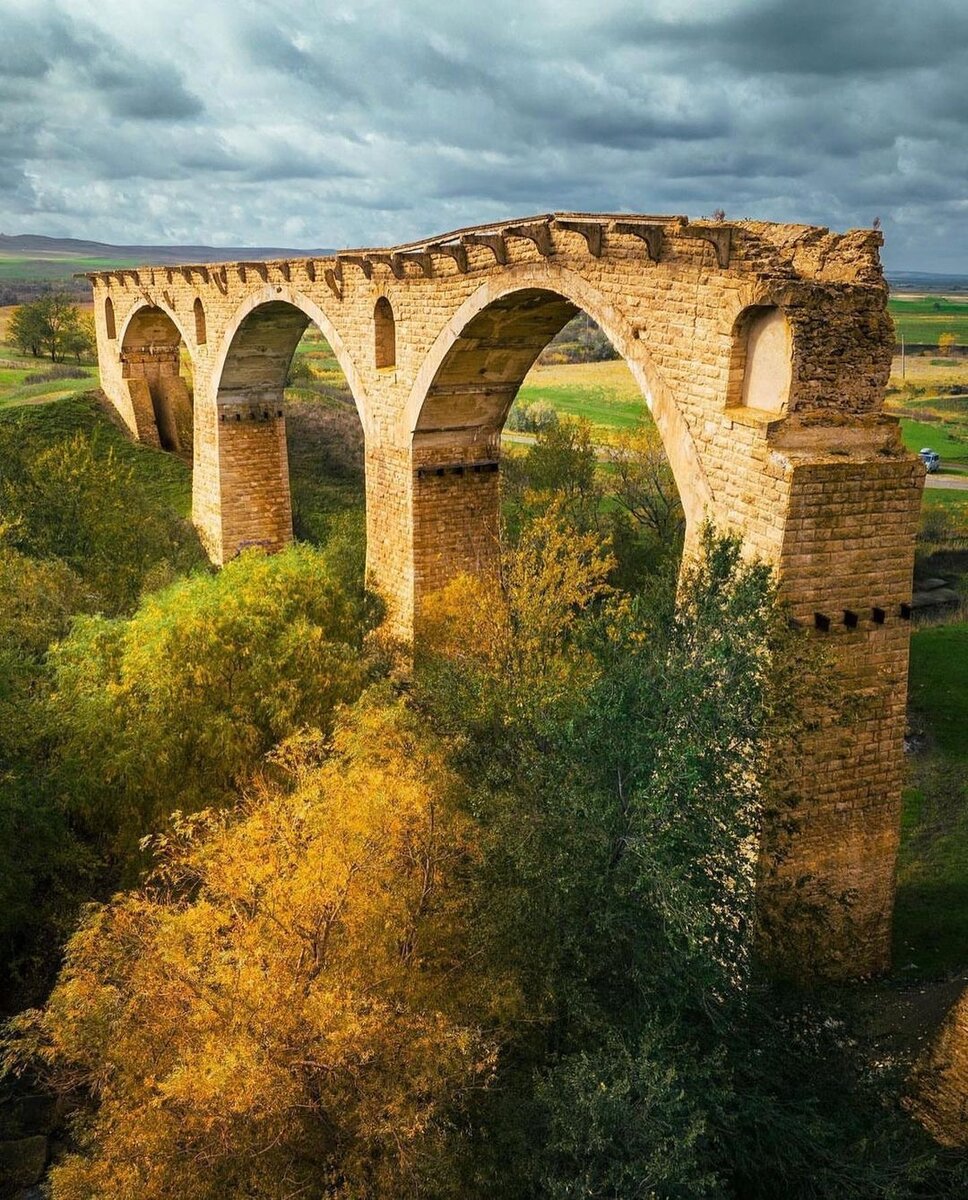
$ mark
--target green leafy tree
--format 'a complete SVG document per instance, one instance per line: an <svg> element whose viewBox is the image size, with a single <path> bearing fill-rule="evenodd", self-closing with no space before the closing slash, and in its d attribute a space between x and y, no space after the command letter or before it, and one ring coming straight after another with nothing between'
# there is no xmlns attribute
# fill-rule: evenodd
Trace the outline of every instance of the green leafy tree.
<svg viewBox="0 0 968 1200"><path fill-rule="evenodd" d="M64 814L46 784L45 701L49 681L44 658L51 642L67 633L74 613L91 604L91 593L71 570L57 560L35 561L6 546L0 536L0 1010L11 1011L19 1004L36 1000L53 976L60 948L76 916L79 901L89 883L93 861L73 835Z"/></svg>
<svg viewBox="0 0 968 1200"><path fill-rule="evenodd" d="M96 346L96 337L93 320L89 315L80 315L76 326L64 333L61 343L61 348L64 356L73 356L78 363L84 358L89 357L94 353Z"/></svg>
<svg viewBox="0 0 968 1200"><path fill-rule="evenodd" d="M475 1096L458 1161L468 1163L465 1195L525 1197L646 1196L841 1197L942 1195L961 1186L963 1168L939 1154L897 1105L899 1081L864 1061L846 1015L830 1000L792 996L769 980L757 961L759 915L756 902L764 787L778 753L796 753L797 713L823 697L825 670L815 651L789 630L767 569L743 561L737 542L706 535L702 554L677 583L670 573L646 595L622 598L607 587L610 564L565 529L556 532L540 521L531 526L496 580L455 582L430 606L413 699L453 748L485 850L475 883L474 936L520 982L528 1021L507 1038L493 1088ZM543 625L531 615L548 604L555 615Z"/></svg>
<svg viewBox="0 0 968 1200"><path fill-rule="evenodd" d="M75 354L78 358L93 345L89 330L82 321L80 311L67 294L53 293L42 296L37 300L18 308L12 320L11 333L17 345L37 357L46 352L54 363L68 354Z"/></svg>
<svg viewBox="0 0 968 1200"><path fill-rule="evenodd" d="M44 339L44 327L41 314L36 304L26 304L17 308L12 315L10 327L10 335L15 345L24 353L29 353L36 357L40 357L43 351Z"/></svg>
<svg viewBox="0 0 968 1200"><path fill-rule="evenodd" d="M274 744L308 724L328 731L337 705L353 701L379 663L363 650L370 617L363 598L345 589L325 555L305 545L271 556L252 551L228 563L218 575L198 574L145 597L131 619L82 618L50 655L55 684L50 702L54 762L69 810L82 826L123 857L130 855L136 842L174 809L192 811L228 803Z"/></svg>

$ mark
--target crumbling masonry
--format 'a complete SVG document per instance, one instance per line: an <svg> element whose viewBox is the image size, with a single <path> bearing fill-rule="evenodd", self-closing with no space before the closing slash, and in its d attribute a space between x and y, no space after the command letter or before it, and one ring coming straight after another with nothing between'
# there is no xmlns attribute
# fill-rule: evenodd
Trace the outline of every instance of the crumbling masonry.
<svg viewBox="0 0 968 1200"><path fill-rule="evenodd" d="M894 340L878 256L879 233L752 222L693 222L678 216L554 214L463 230L404 247L343 251L331 257L92 273L102 386L136 439L184 452L194 444L193 517L211 556L219 564L251 545L276 550L292 538L283 391L291 355L309 321L328 339L352 390L366 438L367 574L388 601L397 631L409 633L423 597L460 571L484 569L493 558L497 525L501 428L515 393L540 351L579 308L600 324L635 376L662 436L694 539L705 518L740 534L749 550L774 565L793 614L830 644L862 711L851 727L814 738L798 783L797 831L778 881L826 907L833 923L811 965L834 974L861 974L887 966L899 820L913 547L924 469L902 449L897 422L882 407ZM182 342L193 363L193 400L178 375Z"/></svg>

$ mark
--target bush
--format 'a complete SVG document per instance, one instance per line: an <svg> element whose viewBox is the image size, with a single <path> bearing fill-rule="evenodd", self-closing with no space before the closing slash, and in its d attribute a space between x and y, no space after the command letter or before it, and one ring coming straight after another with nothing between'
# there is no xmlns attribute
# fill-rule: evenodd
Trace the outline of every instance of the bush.
<svg viewBox="0 0 968 1200"><path fill-rule="evenodd" d="M129 856L137 840L176 809L190 811L227 804L273 745L308 724L329 731L337 705L355 700L376 665L364 651L364 637L377 615L361 592L349 590L339 581L339 567L309 546L295 546L272 557L253 550L229 562L218 575L197 574L145 598L131 619L82 618L51 654L54 685L50 705L54 766L70 811L89 833L122 857Z"/></svg>
<svg viewBox="0 0 968 1200"><path fill-rule="evenodd" d="M516 400L509 412L505 428L519 432L537 433L553 429L559 425L559 417L555 409L548 402Z"/></svg>
<svg viewBox="0 0 968 1200"><path fill-rule="evenodd" d="M413 718L392 703L367 705L340 724L331 760L318 763L319 737L305 737L280 748L274 767L291 778L256 792L238 813L178 820L171 834L153 841L158 865L148 886L91 913L68 947L66 968L43 1014L28 1014L16 1023L19 1062L40 1065L61 1089L93 1102L79 1118L80 1148L54 1167L51 1179L56 1200L114 1196L119 1200L327 1197L332 1200L426 1195L420 1177L440 1177L449 1105L487 1082L494 1060L493 1016L512 1002L501 979L489 977L466 941L468 897L462 881L477 855L474 824L453 803L458 782L438 750L428 749Z"/></svg>
<svg viewBox="0 0 968 1200"><path fill-rule="evenodd" d="M32 373L24 376L23 384L28 385L46 383L60 380L89 378L89 372L79 367L74 367L63 365L56 365L45 371Z"/></svg>
<svg viewBox="0 0 968 1200"><path fill-rule="evenodd" d="M26 554L43 559L58 558L68 565L96 594L101 610L112 615L131 609L147 579L155 586L205 560L194 529L151 496L130 464L124 462L108 435L97 426L90 432L78 430L61 442L23 434L21 420L0 421L0 462L4 463L0 484L0 515L8 526L7 541Z"/></svg>

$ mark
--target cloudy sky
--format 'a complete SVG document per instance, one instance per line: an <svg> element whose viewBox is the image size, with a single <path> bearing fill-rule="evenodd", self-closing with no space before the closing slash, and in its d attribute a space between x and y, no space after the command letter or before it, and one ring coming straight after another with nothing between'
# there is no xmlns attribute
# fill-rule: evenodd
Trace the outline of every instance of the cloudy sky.
<svg viewBox="0 0 968 1200"><path fill-rule="evenodd" d="M968 272L968 0L283 0L0 0L0 230L133 242L347 246L397 243L470 223L551 210L674 212L803 221L847 229L881 218L888 241L884 261L892 269Z"/></svg>

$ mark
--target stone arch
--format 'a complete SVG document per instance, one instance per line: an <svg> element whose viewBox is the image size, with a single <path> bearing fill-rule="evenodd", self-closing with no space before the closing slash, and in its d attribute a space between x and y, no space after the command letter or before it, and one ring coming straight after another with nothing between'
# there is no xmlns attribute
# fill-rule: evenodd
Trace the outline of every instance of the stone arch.
<svg viewBox="0 0 968 1200"><path fill-rule="evenodd" d="M374 362L377 369L393 368L396 364L396 336L395 319L392 307L387 297L381 296L376 301L373 318L374 330Z"/></svg>
<svg viewBox="0 0 968 1200"><path fill-rule="evenodd" d="M399 437L413 445L415 437L427 432L433 422L432 411L424 408L435 395L458 394L454 356L462 353L461 340L494 342L493 332L483 339L467 338L465 333L485 312L521 293L544 293L545 319L538 318L538 325L518 339L521 343L510 356L495 344L491 354L497 374L506 376L502 383L513 383L497 433L518 387L541 350L576 311L585 311L600 327L627 364L654 419L670 461L689 529L697 529L714 498L690 430L639 333L603 294L577 273L548 262L537 269L529 264L510 268L486 281L461 306L435 340L418 373L402 414ZM556 313L551 304L564 305ZM504 336L514 337L507 329Z"/></svg>
<svg viewBox="0 0 968 1200"><path fill-rule="evenodd" d="M366 438L373 432L369 406L361 372L347 349L345 341L326 312L311 299L295 289L270 284L247 296L228 322L213 363L212 374L217 396L222 396L225 380L225 370L236 338L250 314L269 304L281 304L301 313L302 326L285 362L285 371L299 340L310 321L318 327L330 346L350 389ZM278 382L279 355L285 353L285 339L278 345L271 385L275 387Z"/></svg>
<svg viewBox="0 0 968 1200"><path fill-rule="evenodd" d="M193 443L193 399L187 383L181 374L181 348L186 342L183 332L172 313L158 305L146 304L135 307L129 314L120 332L122 377L125 382L134 417L138 439L185 456L191 456Z"/></svg>
<svg viewBox="0 0 968 1200"><path fill-rule="evenodd" d="M577 312L584 311L596 322L628 365L653 416L667 452L686 518L687 538L697 532L713 498L689 430L639 335L605 298L580 277L550 266L542 269L527 268L487 282L469 298L438 337L419 374L405 410L403 435L410 442L412 459L413 611L418 611L421 596L462 571L479 572L492 562L498 546L500 436L508 411L523 380L543 348Z"/></svg>
<svg viewBox="0 0 968 1200"><path fill-rule="evenodd" d="M349 384L366 442L368 427L359 376L331 322L317 306L297 293L270 286L247 299L234 316L223 338L213 376L214 409L213 418L218 461L217 474L220 492L217 531L207 531L206 541L218 548L217 558L222 562L252 545L275 551L292 540L292 513L284 397L288 373L297 345L311 322L326 336ZM207 526L200 504L196 506L196 521Z"/></svg>

